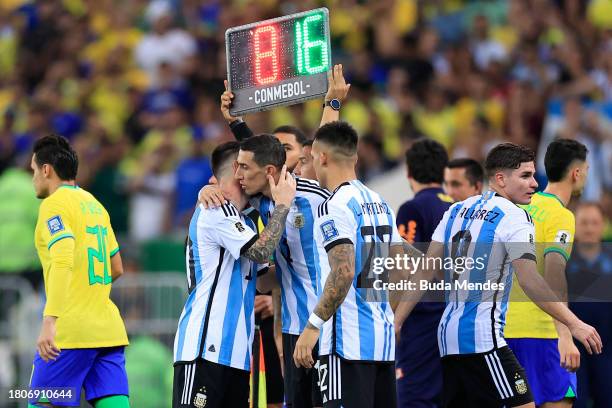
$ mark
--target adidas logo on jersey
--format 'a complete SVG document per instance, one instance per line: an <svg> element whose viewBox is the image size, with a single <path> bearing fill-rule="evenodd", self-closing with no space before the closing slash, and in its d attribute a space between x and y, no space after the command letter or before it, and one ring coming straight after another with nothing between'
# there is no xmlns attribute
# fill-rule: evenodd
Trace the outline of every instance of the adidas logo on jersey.
<svg viewBox="0 0 612 408"><path fill-rule="evenodd" d="M209 352L214 352L212 353L216 352L216 350L214 346L215 345L211 345L208 349Z"/></svg>

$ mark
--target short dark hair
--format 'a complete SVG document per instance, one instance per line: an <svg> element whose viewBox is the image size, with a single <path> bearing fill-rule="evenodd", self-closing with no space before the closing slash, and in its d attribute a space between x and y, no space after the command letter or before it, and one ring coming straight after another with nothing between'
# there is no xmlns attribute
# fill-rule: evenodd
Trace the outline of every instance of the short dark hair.
<svg viewBox="0 0 612 408"><path fill-rule="evenodd" d="M260 166L272 165L279 169L285 164L286 158L285 150L279 140L274 136L270 134L260 134L243 140L240 144L240 150L253 152L254 156L254 161Z"/></svg>
<svg viewBox="0 0 612 408"><path fill-rule="evenodd" d="M222 169L224 168L229 160L235 160L240 148L240 143L236 141L230 141L217 146L213 151L211 155L212 169L214 175L218 178L221 176Z"/></svg>
<svg viewBox="0 0 612 408"><path fill-rule="evenodd" d="M313 140L311 139L309 139L304 142L303 147L311 147L313 143Z"/></svg>
<svg viewBox="0 0 612 408"><path fill-rule="evenodd" d="M70 145L67 139L60 135L52 134L39 139L34 143L33 152L35 155L34 160L39 167L45 164L51 165L58 176L62 180L72 180L76 179L79 164L77 155Z"/></svg>
<svg viewBox="0 0 612 408"><path fill-rule="evenodd" d="M547 177L549 181L554 182L561 181L567 174L570 167L575 160L583 162L586 161L588 150L585 145L575 140L569 139L556 139L547 146L544 163Z"/></svg>
<svg viewBox="0 0 612 408"><path fill-rule="evenodd" d="M444 178L444 170L448 162L448 153L442 144L431 139L423 138L414 142L410 148L406 152L405 157L410 177L416 181L423 184L430 183L442 183Z"/></svg>
<svg viewBox="0 0 612 408"><path fill-rule="evenodd" d="M297 142L303 147L309 139L303 131L298 128L294 126L288 125L278 126L272 133L274 134L279 133L286 133L291 134L295 136Z"/></svg>
<svg viewBox="0 0 612 408"><path fill-rule="evenodd" d="M484 171L480 163L473 159L469 158L459 158L451 160L447 165L447 168L453 169L456 168L464 168L466 177L470 184L474 186L479 182L484 184Z"/></svg>
<svg viewBox="0 0 612 408"><path fill-rule="evenodd" d="M488 154L485 161L485 168L487 176L491 177L499 170L511 170L518 169L523 162L535 162L535 153L530 148L512 143L501 143L493 148Z"/></svg>
<svg viewBox="0 0 612 408"><path fill-rule="evenodd" d="M333 121L322 126L315 132L315 141L324 143L334 148L347 156L352 156L357 153L358 135L354 128L346 122L342 121Z"/></svg>

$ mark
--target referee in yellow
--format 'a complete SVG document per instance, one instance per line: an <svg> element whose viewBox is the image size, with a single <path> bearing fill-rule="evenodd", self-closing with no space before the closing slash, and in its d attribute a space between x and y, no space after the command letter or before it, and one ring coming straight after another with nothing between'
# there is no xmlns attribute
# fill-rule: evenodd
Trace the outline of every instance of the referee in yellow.
<svg viewBox="0 0 612 408"><path fill-rule="evenodd" d="M42 199L35 234L35 243L43 268L46 299L41 330L34 359L30 387L34 398L29 400L29 407L64 406L80 406L81 389L85 390L86 399L96 408L129 408L127 377L125 367L124 348L128 343L126 331L118 309L110 299L111 283L123 273L119 248L106 210L90 193L78 187L75 182L78 168L78 158L66 139L60 136L50 135L40 139L35 143L31 163L34 187L37 197Z"/></svg>
<svg viewBox="0 0 612 408"><path fill-rule="evenodd" d="M508 344L526 371L528 383L533 394L536 405L548 408L557 407L571 407L577 394L577 381L575 372L580 365L580 354L573 342L569 329L561 323L556 321L528 299L518 284L513 284L505 329L505 336ZM572 196L580 195L584 187L588 171L587 148L579 141L567 139L557 139L548 146L545 156L545 170L549 181L545 190L534 195L529 205L525 207L533 220L535 228L536 254L538 271L563 302L567 300L567 280L565 274L565 268L571 252L575 228L574 214L566 207Z"/></svg>

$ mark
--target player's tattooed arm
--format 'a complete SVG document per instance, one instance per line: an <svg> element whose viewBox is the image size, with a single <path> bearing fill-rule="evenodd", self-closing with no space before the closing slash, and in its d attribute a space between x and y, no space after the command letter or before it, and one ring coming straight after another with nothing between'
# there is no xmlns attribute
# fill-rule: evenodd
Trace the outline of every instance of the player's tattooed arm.
<svg viewBox="0 0 612 408"><path fill-rule="evenodd" d="M333 247L328 253L328 258L331 270L325 284L323 293L317 305L313 312L320 318L325 321L329 320L343 302L349 290L353 280L355 272L355 257L353 244L340 244ZM309 322L307 326L315 330L315 327Z"/></svg>
<svg viewBox="0 0 612 408"><path fill-rule="evenodd" d="M267 263L278 244L285 228L286 219L289 212L289 207L281 204L276 206L266 226L255 243L244 252L243 256L257 263Z"/></svg>

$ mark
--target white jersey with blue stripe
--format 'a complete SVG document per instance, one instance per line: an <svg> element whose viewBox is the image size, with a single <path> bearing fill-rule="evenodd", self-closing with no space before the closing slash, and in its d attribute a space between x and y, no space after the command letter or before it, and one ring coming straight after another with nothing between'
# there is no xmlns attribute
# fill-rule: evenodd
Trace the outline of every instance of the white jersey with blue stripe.
<svg viewBox="0 0 612 408"><path fill-rule="evenodd" d="M223 206L213 209L206 209L201 206L197 207L191 219L186 245L187 278L189 295L180 317L174 344L174 362L192 361L199 357L209 361L243 370L250 370L251 350L254 328L254 303L256 288L257 265L241 255L257 240L257 228L251 219L242 215L233 204L226 202Z"/></svg>
<svg viewBox="0 0 612 408"><path fill-rule="evenodd" d="M512 281L512 261L523 258L535 260L534 227L531 218L527 212L507 199L491 191L471 197L464 201L453 204L445 214L432 236L432 241L444 243L444 259L454 259L453 266L445 271L445 282L451 283L451 289L446 292L447 304L438 328L438 342L441 356L460 354L482 353L503 347L506 343L503 334L505 318ZM462 264L469 267L458 268ZM461 263L456 262L461 257Z"/></svg>
<svg viewBox="0 0 612 408"><path fill-rule="evenodd" d="M331 195L328 191L321 188L316 181L296 177L296 195L287 218L285 230L275 253L276 274L281 288L282 320L282 332L295 335L300 335L306 325L310 314L316 305L320 291L320 263L327 263L326 254L318 248L313 235L314 223L318 206ZM274 201L264 196L259 196L251 200L251 204L259 211L263 224L267 225L268 220L274 209Z"/></svg>
<svg viewBox="0 0 612 408"><path fill-rule="evenodd" d="M322 327L319 343L319 355L336 354L344 359L362 361L395 361L394 315L385 295L383 299L373 299L365 294L373 293L371 289L359 288L363 273L370 274L370 265L365 265L362 254L367 244L398 243L402 241L396 226L396 215L383 198L357 180L342 183L327 201L319 206L315 232L317 241L328 253L335 246L341 244L353 244L355 249L355 277L343 302L332 317ZM321 263L321 286L323 287L331 271L329 262Z"/></svg>

